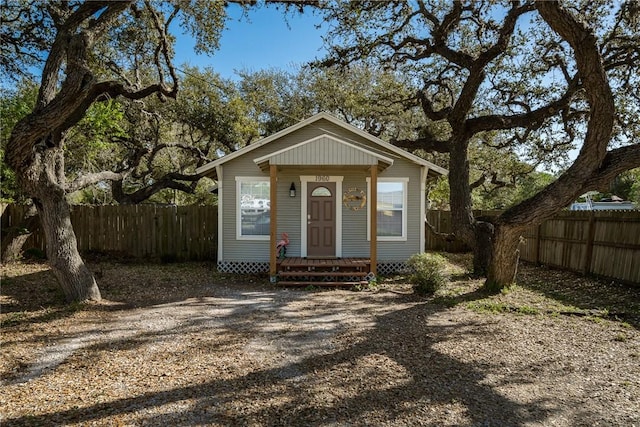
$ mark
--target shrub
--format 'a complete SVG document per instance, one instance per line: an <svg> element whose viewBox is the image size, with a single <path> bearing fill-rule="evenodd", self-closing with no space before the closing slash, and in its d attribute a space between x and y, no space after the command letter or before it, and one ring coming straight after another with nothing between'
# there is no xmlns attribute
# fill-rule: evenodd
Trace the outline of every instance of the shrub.
<svg viewBox="0 0 640 427"><path fill-rule="evenodd" d="M411 283L414 285L414 289L417 293L424 294L432 294L446 284L446 278L444 271L446 260L442 255L430 253L419 253L411 256L407 261L407 265L412 268L413 272L410 278Z"/></svg>

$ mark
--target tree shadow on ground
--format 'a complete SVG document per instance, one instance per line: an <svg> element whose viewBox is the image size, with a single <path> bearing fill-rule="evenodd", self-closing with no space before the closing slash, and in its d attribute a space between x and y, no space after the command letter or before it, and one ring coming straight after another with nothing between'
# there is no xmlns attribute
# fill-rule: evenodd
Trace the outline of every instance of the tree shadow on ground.
<svg viewBox="0 0 640 427"><path fill-rule="evenodd" d="M81 309L110 311L128 309L135 307L144 307L181 301L189 298L210 296L212 283L232 286L236 284L251 284L268 288L269 282L265 276L255 275L238 275L218 273L212 263L201 262L166 264L116 263L104 261L87 265L95 276L105 304L70 304L66 301L63 293L53 273L45 263L19 263L8 266L3 266L0 293L2 297L0 313L19 313L6 326L52 320L71 314ZM37 313L43 313L40 321Z"/></svg>
<svg viewBox="0 0 640 427"><path fill-rule="evenodd" d="M211 285L213 280L226 280L228 276L211 276L207 269L202 278L182 277L189 266L145 273L143 269L126 270L116 266L114 272L104 271L104 278L111 282L104 290L106 296L118 296L129 305L157 311L158 318L166 321L150 331L132 327L139 316L135 310L127 317L127 311L119 305L118 322L104 330L88 331L100 336L82 348L89 358L97 353L125 351L138 352L146 346L181 339L194 332L204 332L208 341L195 343L205 352L222 352L236 341L216 341L216 331L233 330L238 341L283 337L283 350L293 355L282 364L257 365L247 371L225 377L214 369L190 383L78 408L57 410L3 420L6 425L27 425L101 422L115 415L136 417L134 424L221 425L336 425L409 424L411 415L437 408L432 419L425 415L431 425L451 424L446 418L447 411L462 411L466 417L465 425L504 425L543 424L559 408L558 403L545 399L524 403L511 399L486 381L488 373L501 374L500 360L478 363L462 362L441 349L453 338L462 339L492 335L493 325L488 323L447 322L443 305L421 301L413 295L396 296L393 301L400 309L382 303L372 321L373 327L353 336L341 337L344 326L335 314L352 308L347 302L323 305L314 314L301 319L290 308L291 303L308 299L315 304L322 293L293 292L266 286L258 278L254 285L240 285L232 280ZM322 325L318 334L292 330L273 322L301 322ZM484 291L476 290L457 296L456 303L486 298ZM327 340L322 328L334 331L346 343L336 348ZM186 309L195 310L179 320L166 315ZM528 378L504 374L505 382L526 382ZM186 283L195 285L187 296L179 288ZM142 286L144 292L131 296L130 287ZM122 277L133 277L131 285L121 284ZM34 281L47 280L47 276L33 276ZM15 292L11 295L18 300L20 294Z"/></svg>
<svg viewBox="0 0 640 427"><path fill-rule="evenodd" d="M486 289L483 285L483 279L477 279L461 270L449 276L449 281L446 288L436 293L430 302L447 307L452 307L483 300L487 305L497 309L501 307L506 311L526 311L575 316L592 316L625 322L640 330L640 287L601 278L588 277L577 273L524 263L520 266L517 281L517 287L505 288L502 292ZM455 254L456 263L462 269L466 264L467 268L470 255ZM527 294L517 290L520 288L531 293ZM533 299L538 306L534 307ZM533 293L539 296L533 298Z"/></svg>
<svg viewBox="0 0 640 427"><path fill-rule="evenodd" d="M168 424L191 425L213 424L230 426L255 425L365 425L377 422L389 424L409 424L415 414L437 408L436 415L423 414L423 419L431 419L431 425L447 424L447 413L454 410L464 413L467 425L522 425L528 423L542 423L555 409L553 403L542 398L534 402L522 403L512 400L485 382L487 372L500 370L500 362L480 364L462 362L438 349L451 338L487 334L490 323L449 322L438 307L407 297L398 297L404 308L385 312L373 318L373 328L347 338L348 342L336 349L318 336L292 332L283 338L288 350L295 354L288 363L261 367L231 378L222 378L213 371L204 381L108 402L5 420L6 425L92 423L116 415L140 414L135 423L154 425ZM194 329L215 331L215 327L232 327L243 333L254 335L271 319L288 316L288 299L269 304L248 304L239 298L228 302L227 320L199 317L172 329L146 333L134 346L150 341L174 339ZM341 329L340 319L330 317L334 311L347 309L336 303L304 321ZM126 339L100 343L90 351L130 349ZM304 349L310 345L313 351L305 353ZM194 304L209 304L205 299Z"/></svg>
<svg viewBox="0 0 640 427"><path fill-rule="evenodd" d="M52 321L69 316L81 309L82 305L67 303L63 293L50 269L40 271L30 272L16 276L9 277L3 275L1 287L0 313L2 313L2 327L18 326L25 324L34 324Z"/></svg>
<svg viewBox="0 0 640 427"><path fill-rule="evenodd" d="M636 329L640 329L640 286L634 286L627 284L622 284L609 279L589 277L576 273L528 264L523 265L519 274L518 284L525 288L542 294L549 298L560 302L570 307L575 307L581 310L588 316L591 312L599 312L603 317L607 317L613 320L620 320L633 325Z"/></svg>

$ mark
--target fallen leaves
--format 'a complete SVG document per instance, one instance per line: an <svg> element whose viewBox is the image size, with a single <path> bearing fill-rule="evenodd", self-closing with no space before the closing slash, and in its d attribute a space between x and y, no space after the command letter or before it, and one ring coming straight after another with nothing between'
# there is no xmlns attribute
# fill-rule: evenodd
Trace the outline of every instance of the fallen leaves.
<svg viewBox="0 0 640 427"><path fill-rule="evenodd" d="M3 266L0 373L3 386L0 403L3 425L275 425L626 425L639 424L640 335L633 317L622 322L607 314L613 311L631 313L639 307L637 291L565 273L525 266L521 270L521 284L500 295L487 295L480 292L481 281L466 276L469 257L454 255L448 268L453 280L434 297L424 298L411 294L411 287L399 276L381 283L376 293L339 290L313 292L273 288L266 279L218 274L207 264L146 265L101 263L101 285L105 303L67 307L55 289L51 291L53 276L46 266L34 264ZM565 316L559 312L583 311L589 316Z"/></svg>

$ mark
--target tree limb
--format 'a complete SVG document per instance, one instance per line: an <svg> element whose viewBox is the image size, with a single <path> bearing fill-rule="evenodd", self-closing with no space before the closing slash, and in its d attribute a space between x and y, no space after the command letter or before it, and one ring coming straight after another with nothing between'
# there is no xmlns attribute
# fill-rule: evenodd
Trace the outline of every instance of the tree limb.
<svg viewBox="0 0 640 427"><path fill-rule="evenodd" d="M197 185L198 180L203 176L199 175L190 175L175 173L169 173L160 179L147 186L128 194L124 192L122 180L112 182L112 194L115 200L121 204L137 204L142 202L163 189L172 189L184 192L188 194L193 194ZM187 181L191 183L189 185L179 181Z"/></svg>
<svg viewBox="0 0 640 427"><path fill-rule="evenodd" d="M394 145L408 150L409 151L414 151L420 149L427 151L433 151L441 153L445 153L449 152L450 146L449 141L443 140L438 140L432 137L420 138L393 140L389 142Z"/></svg>
<svg viewBox="0 0 640 427"><path fill-rule="evenodd" d="M615 108L613 96L604 68L598 44L595 36L567 11L556 2L539 1L535 3L539 12L548 25L570 44L573 49L576 63L590 109L586 135L582 148L575 161L558 179L536 195L503 213L497 220L501 223L518 224L537 223L551 216L558 210L558 206L566 206L579 195L585 182L602 174L604 180L607 173L600 173L604 161L608 154L606 149L612 135L615 116Z"/></svg>
<svg viewBox="0 0 640 427"><path fill-rule="evenodd" d="M66 189L67 193L71 193L103 181L115 181L124 179L128 174L128 172L122 172L102 171L96 173L88 174L84 174L76 178L73 182L68 185Z"/></svg>

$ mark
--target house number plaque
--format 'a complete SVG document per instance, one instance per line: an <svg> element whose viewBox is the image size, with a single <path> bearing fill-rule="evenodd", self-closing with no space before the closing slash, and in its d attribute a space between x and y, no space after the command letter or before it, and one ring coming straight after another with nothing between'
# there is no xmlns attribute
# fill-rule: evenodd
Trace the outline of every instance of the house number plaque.
<svg viewBox="0 0 640 427"><path fill-rule="evenodd" d="M355 211L359 210L365 206L366 202L366 195L364 191L357 188L349 188L344 192L343 197L343 205L351 210Z"/></svg>

